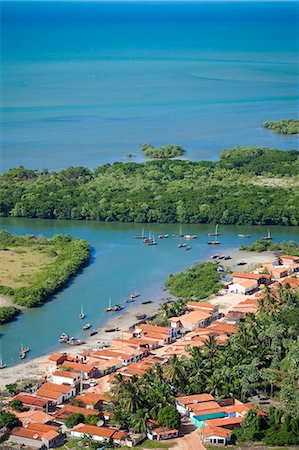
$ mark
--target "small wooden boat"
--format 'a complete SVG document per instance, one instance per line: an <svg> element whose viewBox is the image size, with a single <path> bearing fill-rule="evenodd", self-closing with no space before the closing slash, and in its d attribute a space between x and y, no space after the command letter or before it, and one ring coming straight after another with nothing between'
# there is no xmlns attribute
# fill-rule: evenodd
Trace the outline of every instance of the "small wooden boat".
<svg viewBox="0 0 299 450"><path fill-rule="evenodd" d="M130 299L126 299L125 302L126 303L131 303L135 302L134 298L128 298Z"/></svg>
<svg viewBox="0 0 299 450"><path fill-rule="evenodd" d="M21 344L21 351L19 353L19 357L20 359L24 359L26 356L27 352L25 350L24 352L23 344ZM27 348L26 349L27 351Z"/></svg>
<svg viewBox="0 0 299 450"><path fill-rule="evenodd" d="M147 243L148 247L149 246L157 245L157 242L155 240L155 236L153 236L153 238L148 242Z"/></svg>
<svg viewBox="0 0 299 450"><path fill-rule="evenodd" d="M167 238L170 236L167 234L163 235L158 235L159 240L160 239Z"/></svg>
<svg viewBox="0 0 299 450"><path fill-rule="evenodd" d="M0 355L0 370L6 368L6 364L4 364L2 359L2 355Z"/></svg>
<svg viewBox="0 0 299 450"><path fill-rule="evenodd" d="M243 238L249 238L252 236L248 234L239 234L238 237Z"/></svg>
<svg viewBox="0 0 299 450"><path fill-rule="evenodd" d="M218 231L219 226L217 223L215 229L214 233L208 233L208 236L219 236L220 234Z"/></svg>
<svg viewBox="0 0 299 450"><path fill-rule="evenodd" d="M219 257L216 253L216 255L212 255L211 258L212 259L217 259Z"/></svg>
<svg viewBox="0 0 299 450"><path fill-rule="evenodd" d="M134 292L134 293L130 295L129 299L130 297L130 299L134 299L140 296L140 295L137 290L136 288Z"/></svg>
<svg viewBox="0 0 299 450"><path fill-rule="evenodd" d="M274 238L270 236L272 235L271 234L269 229L268 227L268 231L267 236L263 237L260 238L263 240L271 240Z"/></svg>
<svg viewBox="0 0 299 450"><path fill-rule="evenodd" d="M86 323L85 325L84 323L83 330L87 330L91 328L91 324L90 323Z"/></svg>
<svg viewBox="0 0 299 450"><path fill-rule="evenodd" d="M92 330L89 334L89 336L93 336L97 334L99 332L96 330Z"/></svg>
<svg viewBox="0 0 299 450"><path fill-rule="evenodd" d="M188 240L195 239L197 238L197 235L191 235L188 234L184 235L184 238Z"/></svg>
<svg viewBox="0 0 299 450"><path fill-rule="evenodd" d="M184 237L184 234L182 232L182 226L180 226L180 231L181 232L172 234L172 237L177 238Z"/></svg>
<svg viewBox="0 0 299 450"><path fill-rule="evenodd" d="M116 311L114 312L122 310L124 307L122 305L118 304L114 306L113 307L113 311Z"/></svg>
<svg viewBox="0 0 299 450"><path fill-rule="evenodd" d="M191 249L191 246L186 246L185 249L187 251Z"/></svg>
<svg viewBox="0 0 299 450"><path fill-rule="evenodd" d="M233 258L229 255L228 255L224 257L224 260L229 260Z"/></svg>
<svg viewBox="0 0 299 450"><path fill-rule="evenodd" d="M224 257L226 256L222 255L218 257L219 260L224 259L226 258Z"/></svg>
<svg viewBox="0 0 299 450"><path fill-rule="evenodd" d="M118 326L117 328L105 329L104 331L107 333L119 331L119 330Z"/></svg>
<svg viewBox="0 0 299 450"><path fill-rule="evenodd" d="M30 347L25 347L24 349L23 347L23 352L26 353L28 353L30 351Z"/></svg>
<svg viewBox="0 0 299 450"><path fill-rule="evenodd" d="M144 229L142 229L142 231L141 235L136 235L135 234L134 239L145 239L146 237L144 234Z"/></svg>
<svg viewBox="0 0 299 450"><path fill-rule="evenodd" d="M146 314L141 313L137 313L135 316L138 320L142 320L146 318Z"/></svg>
<svg viewBox="0 0 299 450"><path fill-rule="evenodd" d="M220 243L220 241L208 241L208 245L219 245Z"/></svg>
<svg viewBox="0 0 299 450"><path fill-rule="evenodd" d="M148 244L152 242L153 242L153 236L152 238L151 234L150 232L148 237L145 237L145 239L143 241L144 244Z"/></svg>
<svg viewBox="0 0 299 450"><path fill-rule="evenodd" d="M148 301L143 301L142 303L143 305L152 303L152 301L150 300L146 300Z"/></svg>
<svg viewBox="0 0 299 450"><path fill-rule="evenodd" d="M81 306L81 310L79 316L80 320L84 319L85 317L85 316L82 305Z"/></svg>
<svg viewBox="0 0 299 450"><path fill-rule="evenodd" d="M180 243L182 244L178 244L178 248L182 248L186 247L187 244L185 243Z"/></svg>
<svg viewBox="0 0 299 450"><path fill-rule="evenodd" d="M244 261L241 261L237 263L238 266L242 266L248 264Z"/></svg>
<svg viewBox="0 0 299 450"><path fill-rule="evenodd" d="M59 343L67 343L69 339L69 337L66 333L62 333L59 338Z"/></svg>
<svg viewBox="0 0 299 450"><path fill-rule="evenodd" d="M106 308L105 309L106 312L109 312L114 310L112 306L111 305L111 299L109 299L109 306Z"/></svg>

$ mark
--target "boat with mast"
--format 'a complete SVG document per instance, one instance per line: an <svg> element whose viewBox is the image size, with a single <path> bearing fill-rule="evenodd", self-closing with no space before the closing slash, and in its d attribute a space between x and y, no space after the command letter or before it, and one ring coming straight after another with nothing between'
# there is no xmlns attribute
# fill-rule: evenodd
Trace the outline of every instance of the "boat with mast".
<svg viewBox="0 0 299 450"><path fill-rule="evenodd" d="M134 299L140 296L140 294L139 294L137 289L135 289L134 293L130 295L129 299L130 297L130 299Z"/></svg>
<svg viewBox="0 0 299 450"><path fill-rule="evenodd" d="M148 242L147 243L148 247L149 246L157 245L157 243L155 239L155 236L153 235L152 239Z"/></svg>
<svg viewBox="0 0 299 450"><path fill-rule="evenodd" d="M135 234L134 239L146 239L146 236L144 234L144 229L143 227L141 234L142 235L136 235Z"/></svg>
<svg viewBox="0 0 299 450"><path fill-rule="evenodd" d="M214 233L208 233L208 236L219 236L220 234L218 230L219 226L220 225L216 224Z"/></svg>
<svg viewBox="0 0 299 450"><path fill-rule="evenodd" d="M271 235L270 230L268 227L268 231L267 236L261 237L262 240L272 240L273 238Z"/></svg>
<svg viewBox="0 0 299 450"><path fill-rule="evenodd" d="M172 234L172 237L178 238L180 237L184 237L184 234L182 232L182 227L180 224L180 231L181 232Z"/></svg>
<svg viewBox="0 0 299 450"><path fill-rule="evenodd" d="M85 315L83 310L83 306L81 304L81 308L80 312L79 317L81 320L85 318Z"/></svg>
<svg viewBox="0 0 299 450"><path fill-rule="evenodd" d="M216 240L216 236L215 235L214 240L210 241L208 241L208 245L219 245L220 243L220 241Z"/></svg>
<svg viewBox="0 0 299 450"><path fill-rule="evenodd" d="M2 354L0 354L0 370L6 368L6 364L4 364L2 358Z"/></svg>
<svg viewBox="0 0 299 450"><path fill-rule="evenodd" d="M252 236L248 234L239 234L238 237L243 238L249 238Z"/></svg>
<svg viewBox="0 0 299 450"><path fill-rule="evenodd" d="M26 352L24 352L23 344L21 342L21 351L19 353L19 358L21 359L25 359L26 355Z"/></svg>
<svg viewBox="0 0 299 450"><path fill-rule="evenodd" d="M109 303L107 308L104 309L106 310L104 311L109 312L114 310L112 306L111 305L111 298L109 298Z"/></svg>

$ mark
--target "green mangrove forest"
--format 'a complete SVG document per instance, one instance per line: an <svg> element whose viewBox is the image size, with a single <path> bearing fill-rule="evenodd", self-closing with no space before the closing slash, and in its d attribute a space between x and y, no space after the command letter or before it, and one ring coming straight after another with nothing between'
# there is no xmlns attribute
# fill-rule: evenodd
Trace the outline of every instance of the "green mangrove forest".
<svg viewBox="0 0 299 450"><path fill-rule="evenodd" d="M83 167L73 167L57 172L28 170L23 167L12 169L0 176L0 216L7 216L52 219L70 219L133 222L185 223L262 224L299 225L299 151L281 151L276 149L249 147L238 147L221 152L219 161L208 161L194 162L178 160L160 160L143 163L121 163L105 164L92 171Z"/></svg>
<svg viewBox="0 0 299 450"><path fill-rule="evenodd" d="M266 122L263 124L264 128L270 129L279 134L288 135L292 135L299 134L299 120L295 119L286 119L288 120L283 120Z"/></svg>

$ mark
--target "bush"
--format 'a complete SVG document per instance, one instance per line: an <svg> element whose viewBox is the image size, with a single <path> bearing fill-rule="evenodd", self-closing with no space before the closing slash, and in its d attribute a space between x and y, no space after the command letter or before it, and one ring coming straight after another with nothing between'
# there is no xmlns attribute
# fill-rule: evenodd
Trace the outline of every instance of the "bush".
<svg viewBox="0 0 299 450"><path fill-rule="evenodd" d="M180 428L181 418L180 414L176 409L175 407L171 406L166 406L158 411L158 423L163 426L165 426L172 429L178 429Z"/></svg>
<svg viewBox="0 0 299 450"><path fill-rule="evenodd" d="M16 411L20 412L24 411L24 407L22 402L20 400L16 399L14 400L12 400L9 404L10 407Z"/></svg>
<svg viewBox="0 0 299 450"><path fill-rule="evenodd" d="M1 412L0 415L0 429L2 428L6 428L10 430L15 427L20 426L21 426L21 422L20 421L15 415L15 414L8 412Z"/></svg>
<svg viewBox="0 0 299 450"><path fill-rule="evenodd" d="M85 421L85 417L83 414L79 413L73 413L75 414L71 414L65 421L65 424L67 428L72 428L78 424L80 423L84 423Z"/></svg>
<svg viewBox="0 0 299 450"><path fill-rule="evenodd" d="M18 308L10 306L3 306L5 307L0 307L0 324L3 324L11 321L21 312Z"/></svg>

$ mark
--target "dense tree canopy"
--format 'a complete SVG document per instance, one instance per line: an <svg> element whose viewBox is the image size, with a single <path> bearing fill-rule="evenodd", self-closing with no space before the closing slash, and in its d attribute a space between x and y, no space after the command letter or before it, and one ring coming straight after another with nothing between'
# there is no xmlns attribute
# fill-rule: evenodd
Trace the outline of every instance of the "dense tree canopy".
<svg viewBox="0 0 299 450"><path fill-rule="evenodd" d="M186 152L185 151L182 147L178 145L174 145L170 144L159 147L155 147L150 144L141 144L141 149L143 153L147 158L156 159L168 159L178 157L184 154Z"/></svg>
<svg viewBox="0 0 299 450"><path fill-rule="evenodd" d="M92 171L82 167L72 168L55 173L31 171L23 168L11 169L0 177L0 215L17 217L71 219L134 222L149 222L172 223L178 222L195 223L254 224L272 224L299 225L299 198L298 181L296 177L299 173L299 152L253 147L238 147L222 152L218 162L207 161L195 162L176 160L166 160L152 161L141 164L132 162L124 163L105 164Z"/></svg>
<svg viewBox="0 0 299 450"><path fill-rule="evenodd" d="M286 119L288 120L284 120L265 122L263 125L264 127L272 130L279 134L283 134L290 135L299 134L299 120L293 119Z"/></svg>
<svg viewBox="0 0 299 450"><path fill-rule="evenodd" d="M11 321L20 313L20 309L10 306L2 306L4 307L0 307L0 324L3 324Z"/></svg>

